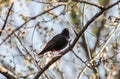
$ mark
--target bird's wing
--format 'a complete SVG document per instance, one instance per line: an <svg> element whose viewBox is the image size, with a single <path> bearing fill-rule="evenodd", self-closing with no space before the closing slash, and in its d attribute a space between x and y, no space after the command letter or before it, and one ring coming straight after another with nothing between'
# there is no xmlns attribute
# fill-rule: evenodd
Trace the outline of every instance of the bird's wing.
<svg viewBox="0 0 120 79"><path fill-rule="evenodd" d="M54 46L56 42L58 42L61 38L62 37L59 33L58 35L54 36L46 45L44 49L39 53L39 55L44 53L48 51L52 51L51 50Z"/></svg>
<svg viewBox="0 0 120 79"><path fill-rule="evenodd" d="M47 43L47 44L45 48L45 50L49 48L50 48L54 47L55 43L59 41L60 40L62 36L60 34L55 36Z"/></svg>

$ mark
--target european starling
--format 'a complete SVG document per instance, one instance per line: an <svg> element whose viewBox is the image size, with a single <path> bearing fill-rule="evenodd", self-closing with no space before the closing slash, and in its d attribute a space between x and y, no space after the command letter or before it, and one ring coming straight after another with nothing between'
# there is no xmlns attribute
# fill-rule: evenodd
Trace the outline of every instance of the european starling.
<svg viewBox="0 0 120 79"><path fill-rule="evenodd" d="M68 41L70 37L69 36L69 32L67 28L65 28L61 33L55 36L47 43L45 47L38 55L41 55L49 51L58 51L66 47L68 43Z"/></svg>

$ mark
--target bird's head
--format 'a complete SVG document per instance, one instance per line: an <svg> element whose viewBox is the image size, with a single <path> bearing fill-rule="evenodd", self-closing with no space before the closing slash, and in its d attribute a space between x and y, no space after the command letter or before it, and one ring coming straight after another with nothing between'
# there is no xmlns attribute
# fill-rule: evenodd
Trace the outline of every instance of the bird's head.
<svg viewBox="0 0 120 79"><path fill-rule="evenodd" d="M70 38L69 33L69 32L68 28L66 28L64 29L63 30L61 33L64 37L65 35L65 38L69 39Z"/></svg>

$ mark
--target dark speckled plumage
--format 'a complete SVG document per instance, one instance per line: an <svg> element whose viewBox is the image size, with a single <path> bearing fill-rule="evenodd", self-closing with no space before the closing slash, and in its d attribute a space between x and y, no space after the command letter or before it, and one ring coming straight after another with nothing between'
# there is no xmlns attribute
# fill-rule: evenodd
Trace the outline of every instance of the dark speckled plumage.
<svg viewBox="0 0 120 79"><path fill-rule="evenodd" d="M68 43L69 36L69 32L67 28L65 28L61 33L55 36L47 43L45 47L38 55L41 55L49 51L58 51L66 47Z"/></svg>

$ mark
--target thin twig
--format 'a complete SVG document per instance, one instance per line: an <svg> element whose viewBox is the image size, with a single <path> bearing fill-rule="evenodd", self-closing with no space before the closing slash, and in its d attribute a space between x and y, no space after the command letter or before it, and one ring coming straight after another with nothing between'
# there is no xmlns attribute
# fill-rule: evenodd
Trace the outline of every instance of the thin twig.
<svg viewBox="0 0 120 79"><path fill-rule="evenodd" d="M7 16L4 23L2 28L0 32L0 37L7 23L7 21L11 11L14 4L15 3L12 3L10 8L9 8Z"/></svg>
<svg viewBox="0 0 120 79"><path fill-rule="evenodd" d="M84 61L72 50L71 50L74 55L81 61L83 62L81 63L84 63L88 68L93 69L89 66L88 65L85 61Z"/></svg>
<svg viewBox="0 0 120 79"><path fill-rule="evenodd" d="M86 38L86 33L84 33L83 38L83 40L82 45L86 52L86 58L87 56L88 60L91 60L92 59L92 55L90 51L90 50L87 39ZM85 21L84 23L85 19L84 17L85 15L84 16L85 10L85 3L83 6L83 12L82 19L83 17L82 22L82 26L85 26L84 25ZM82 28L83 28L84 27L82 27Z"/></svg>
<svg viewBox="0 0 120 79"><path fill-rule="evenodd" d="M103 9L105 7L103 6L98 4L92 3L94 2L90 2L83 0L73 0L74 2L78 2L87 4L100 8L98 9Z"/></svg>
<svg viewBox="0 0 120 79"><path fill-rule="evenodd" d="M61 16L62 15L64 15L66 11L65 12L66 5L64 5L64 9L61 13L56 16L53 16L51 19L44 21L41 22L46 22L44 23L52 21L57 18Z"/></svg>

